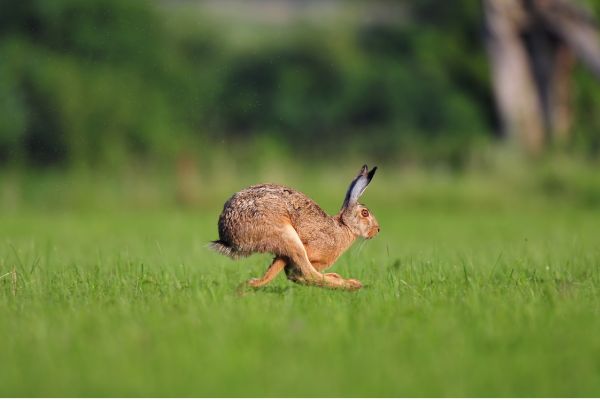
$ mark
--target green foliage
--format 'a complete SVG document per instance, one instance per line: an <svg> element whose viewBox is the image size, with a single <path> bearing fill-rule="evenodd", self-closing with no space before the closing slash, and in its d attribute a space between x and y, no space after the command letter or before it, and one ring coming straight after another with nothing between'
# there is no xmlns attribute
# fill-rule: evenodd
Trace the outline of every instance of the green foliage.
<svg viewBox="0 0 600 400"><path fill-rule="evenodd" d="M193 7L188 8L136 0L59 0L53 1L25 0L4 5L0 20L0 162L26 165L119 166L132 157L156 161L173 159L182 150L200 153L217 142L241 147L266 136L300 156L319 159L332 154L359 153L382 159L411 159L460 167L466 163L475 149L488 140L495 124L486 58L483 49L480 2L473 0L441 4L437 1L404 2L398 21L376 22L341 18L330 24L298 22L281 27L209 18ZM594 155L599 147L596 124L590 116L598 103L589 77L579 73L576 88L578 109L577 123L578 143Z"/></svg>
<svg viewBox="0 0 600 400"><path fill-rule="evenodd" d="M163 87L167 85L169 72L162 58L168 55L157 15L142 2L128 1L68 1L48 2L31 0L9 7L10 13L3 14L1 58L8 61L3 68L1 81L11 81L11 86L0 86L10 100L3 103L0 110L11 125L4 124L0 132L4 146L1 150L4 156L19 154L29 163L61 163L78 164L116 161L119 153L160 153L166 151L164 136L173 127L173 111L167 104L169 100Z"/></svg>
<svg viewBox="0 0 600 400"><path fill-rule="evenodd" d="M469 58L459 56L471 48L454 39L467 37L460 27L477 21L471 2L452 9L462 22L446 33L447 26L437 26L440 15L431 20L425 15L438 7L432 3L408 6L412 19L397 26L340 25L330 28L305 25L289 26L284 34L274 38L268 29L240 47L227 35L222 22L210 22L201 15L155 8L150 3L132 0L52 1L27 0L9 5L0 18L0 56L5 61L0 69L0 156L2 160L34 165L45 164L82 165L121 164L128 155L169 158L183 146L194 148L203 142L225 140L245 143L252 137L267 135L309 156L354 150L385 157L419 148L418 142L443 141L446 154L435 154L433 158L465 154L465 147L490 126L481 110L481 93L485 93L481 55Z"/></svg>

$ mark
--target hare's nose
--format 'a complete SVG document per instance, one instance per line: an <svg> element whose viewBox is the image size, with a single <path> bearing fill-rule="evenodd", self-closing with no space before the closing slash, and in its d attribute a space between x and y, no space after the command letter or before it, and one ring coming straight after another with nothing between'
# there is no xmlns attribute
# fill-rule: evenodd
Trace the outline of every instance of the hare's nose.
<svg viewBox="0 0 600 400"><path fill-rule="evenodd" d="M381 229L380 228L378 225L377 230L378 234L379 233Z"/></svg>

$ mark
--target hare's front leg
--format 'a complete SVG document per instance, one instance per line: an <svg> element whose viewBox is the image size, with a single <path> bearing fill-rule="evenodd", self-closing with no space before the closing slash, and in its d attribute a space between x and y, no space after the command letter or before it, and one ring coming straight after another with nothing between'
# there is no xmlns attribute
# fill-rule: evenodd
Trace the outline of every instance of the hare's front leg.
<svg viewBox="0 0 600 400"><path fill-rule="evenodd" d="M283 269L287 263L287 259L284 257L278 256L273 259L273 261L262 278L258 279L254 278L249 280L247 283L249 286L257 288L265 285L277 276Z"/></svg>
<svg viewBox="0 0 600 400"><path fill-rule="evenodd" d="M342 278L322 273L316 270L309 260L306 250L295 229L289 224L285 230L282 238L284 242L285 249L290 262L285 269L289 279L297 283L326 287L353 290L358 289L362 286L359 281L351 280L345 280Z"/></svg>

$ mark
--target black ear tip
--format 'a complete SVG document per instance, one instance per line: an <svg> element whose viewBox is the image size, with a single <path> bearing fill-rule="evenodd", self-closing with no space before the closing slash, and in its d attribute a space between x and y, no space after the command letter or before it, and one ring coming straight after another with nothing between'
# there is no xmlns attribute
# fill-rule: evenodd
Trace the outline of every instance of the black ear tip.
<svg viewBox="0 0 600 400"><path fill-rule="evenodd" d="M371 171L368 174L369 179L373 179L372 178L374 175L378 167L376 166L374 167L373 167Z"/></svg>

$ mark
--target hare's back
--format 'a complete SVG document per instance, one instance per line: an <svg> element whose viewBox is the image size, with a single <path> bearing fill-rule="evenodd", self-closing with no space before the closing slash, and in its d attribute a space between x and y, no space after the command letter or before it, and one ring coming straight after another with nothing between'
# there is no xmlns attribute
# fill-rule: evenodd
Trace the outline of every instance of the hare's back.
<svg viewBox="0 0 600 400"><path fill-rule="evenodd" d="M309 214L314 216L324 218L325 214L307 195L288 187L274 184L260 184L242 190L233 195L225 204L223 211L219 219L219 232L220 240L235 248L246 251L271 251L262 245L257 248L252 245L267 239L270 234L276 234L283 225L290 224L295 227L301 215L305 217Z"/></svg>
<svg viewBox="0 0 600 400"><path fill-rule="evenodd" d="M251 220L257 222L264 217L280 217L291 218L298 210L315 209L319 212L322 212L318 206L306 195L294 189L282 185L272 184L261 184L249 187L238 192L231 197L225 204L223 214L231 215L232 217Z"/></svg>

